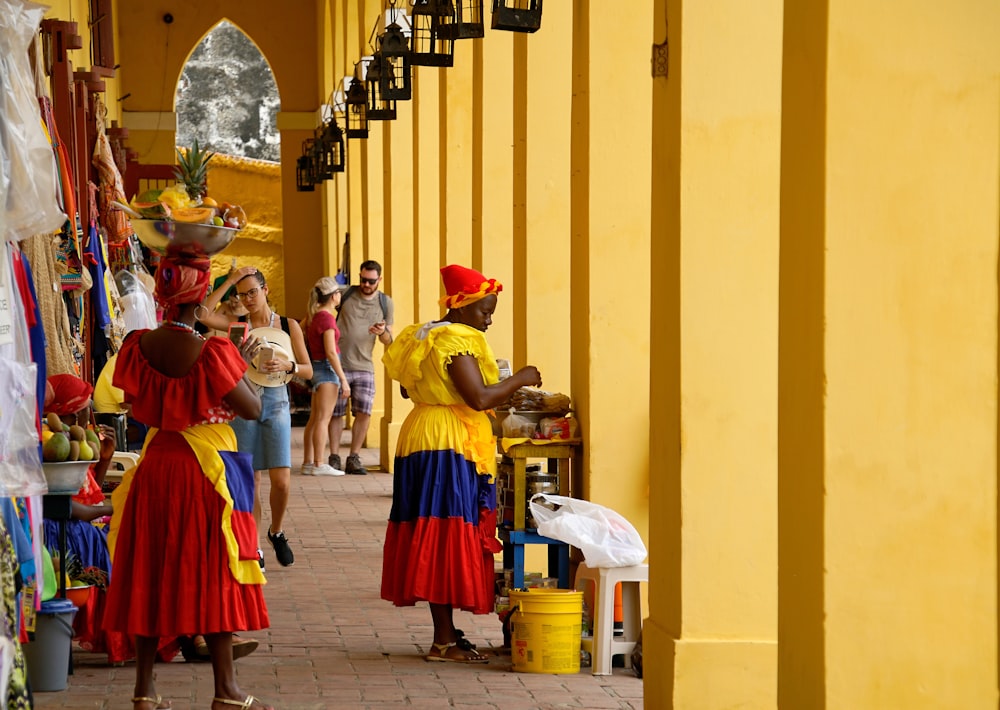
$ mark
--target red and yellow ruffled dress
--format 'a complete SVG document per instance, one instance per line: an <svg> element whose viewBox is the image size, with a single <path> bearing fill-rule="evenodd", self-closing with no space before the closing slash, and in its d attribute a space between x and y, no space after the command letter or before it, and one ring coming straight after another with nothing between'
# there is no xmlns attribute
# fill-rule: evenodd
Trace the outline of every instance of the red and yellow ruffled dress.
<svg viewBox="0 0 1000 710"><path fill-rule="evenodd" d="M247 366L236 348L226 338L208 338L193 368L183 377L169 377L152 368L138 346L143 330L128 335L119 353L114 380L132 406L134 417L150 426L138 465L126 474L112 497L114 510L109 538L114 570L104 622L107 628L148 637L177 636L262 629L270 626L262 588L265 581L256 557L256 529L253 519L253 473L249 455L237 453L236 437L228 423L234 416L222 400L240 381Z"/></svg>
<svg viewBox="0 0 1000 710"><path fill-rule="evenodd" d="M473 355L487 385L499 381L495 357L482 332L462 324L430 323L406 327L382 357L389 375L404 387L415 405L401 427L394 464L393 500L384 545L381 596L399 606L414 605L418 600L447 605L475 613L493 612L494 554L503 548L496 538L496 444L488 414L469 408L455 388L446 369L455 355Z"/></svg>

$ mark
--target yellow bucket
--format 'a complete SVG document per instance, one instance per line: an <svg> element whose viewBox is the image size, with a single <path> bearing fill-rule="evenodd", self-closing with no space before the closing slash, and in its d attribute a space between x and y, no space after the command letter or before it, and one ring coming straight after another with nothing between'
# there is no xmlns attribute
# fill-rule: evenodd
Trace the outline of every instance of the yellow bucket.
<svg viewBox="0 0 1000 710"><path fill-rule="evenodd" d="M513 671L558 674L574 674L579 672L580 663L583 593L569 590L535 588L510 591Z"/></svg>

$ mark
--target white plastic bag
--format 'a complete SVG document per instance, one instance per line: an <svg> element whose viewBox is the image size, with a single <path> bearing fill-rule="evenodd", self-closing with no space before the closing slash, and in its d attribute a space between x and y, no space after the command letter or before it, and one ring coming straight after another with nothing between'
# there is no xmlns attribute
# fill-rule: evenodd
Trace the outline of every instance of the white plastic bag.
<svg viewBox="0 0 1000 710"><path fill-rule="evenodd" d="M531 513L537 523L538 534L568 543L580 549L589 567L600 568L622 567L640 564L647 557L647 550L639 534L631 523L615 511L591 502L564 496L540 493L533 496L530 501Z"/></svg>

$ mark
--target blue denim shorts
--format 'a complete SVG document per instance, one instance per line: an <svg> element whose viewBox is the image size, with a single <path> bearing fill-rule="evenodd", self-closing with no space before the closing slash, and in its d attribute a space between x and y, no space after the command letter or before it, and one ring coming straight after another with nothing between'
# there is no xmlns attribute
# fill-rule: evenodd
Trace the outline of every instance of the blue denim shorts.
<svg viewBox="0 0 1000 710"><path fill-rule="evenodd" d="M291 466L291 421L287 387L257 387L262 401L262 410L259 420L247 420L237 417L230 424L237 437L238 451L252 455L254 470L260 471L275 468L286 468Z"/></svg>
<svg viewBox="0 0 1000 710"><path fill-rule="evenodd" d="M313 371L313 375L311 379L312 387L312 391L316 391L321 384L333 384L339 386L340 382L339 378L329 361L325 359L323 360L312 360Z"/></svg>

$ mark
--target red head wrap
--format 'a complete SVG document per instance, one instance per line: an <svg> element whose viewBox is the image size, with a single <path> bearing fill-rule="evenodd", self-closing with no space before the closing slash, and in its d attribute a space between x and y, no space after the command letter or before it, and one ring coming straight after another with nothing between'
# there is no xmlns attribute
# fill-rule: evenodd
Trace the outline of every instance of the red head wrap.
<svg viewBox="0 0 1000 710"><path fill-rule="evenodd" d="M53 398L47 405L47 411L55 413L60 416L74 414L78 412L89 404L94 388L77 376L66 374L59 374L49 377L47 381L53 391Z"/></svg>
<svg viewBox="0 0 1000 710"><path fill-rule="evenodd" d="M450 309L463 307L482 299L488 295L502 291L502 285L494 279L488 279L481 273L473 269L457 265L448 265L441 269L442 279L447 295L438 302Z"/></svg>
<svg viewBox="0 0 1000 710"><path fill-rule="evenodd" d="M163 256L157 269L155 294L158 301L164 308L165 318L169 320L177 317L179 306L191 303L200 303L204 297L210 284L210 259L202 254L189 251L172 251L168 250L167 254Z"/></svg>

